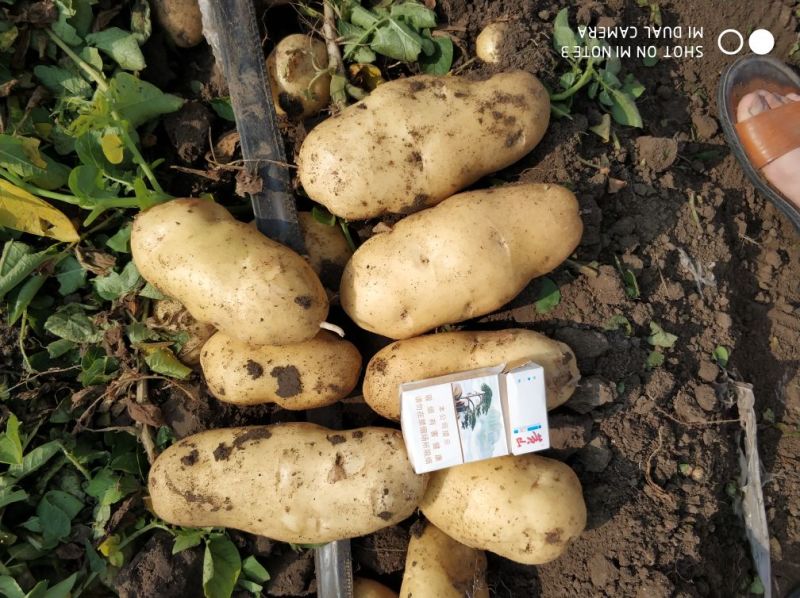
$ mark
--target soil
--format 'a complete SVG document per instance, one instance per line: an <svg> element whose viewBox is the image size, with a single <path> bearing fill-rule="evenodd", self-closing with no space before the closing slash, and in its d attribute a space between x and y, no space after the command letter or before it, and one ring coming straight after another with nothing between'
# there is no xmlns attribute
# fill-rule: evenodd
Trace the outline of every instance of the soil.
<svg viewBox="0 0 800 598"><path fill-rule="evenodd" d="M580 199L586 232L575 261L593 268L563 267L551 275L561 291L561 304L544 315L533 306L539 289L535 282L503 310L468 325L481 328L529 327L570 343L585 381L570 404L552 414L553 457L566 461L580 476L589 512L588 528L560 559L540 567L523 566L489 554L489 582L493 595L514 597L613 596L637 598L668 596L745 596L755 574L744 530L737 487L741 430L729 383L735 379L753 384L759 427L758 445L765 472L764 492L770 531L775 594L782 597L800 583L800 245L791 224L753 189L726 145L717 121L716 88L721 70L734 59L716 50L716 34L730 26L745 32L762 26L777 36L773 55L786 60L797 39L796 2L780 2L667 0L658 3L664 25L704 27L703 58L662 60L649 69L636 60L623 60L623 68L637 76L647 90L639 101L644 128L613 127L620 144L605 143L589 130L603 116L596 104L579 98L570 119L553 120L543 142L527 158L491 178L509 181L554 182L569 186ZM512 68L528 69L553 86L560 61L551 49L552 22L561 6L557 2L526 0L439 0L437 10L461 51L454 66L461 74L478 78ZM163 391L161 412L180 438L208 427L298 420L305 416L271 406L239 409L220 404L201 387L187 394L173 388ZM411 520L404 525L352 541L356 572L398 588ZM313 557L269 544L263 554L273 579L266 588L270 596L313 594ZM571 22L649 26L650 8L633 0L579 1L571 10ZM501 19L511 24L501 63L492 67L472 61L475 36L486 23ZM127 569L123 584L130 585L149 558L156 573L165 561L177 578L197 565L190 561L182 565L152 542ZM651 322L679 337L660 367L647 368ZM345 426L384 423L354 398L340 407ZM196 135L190 148L174 139L176 153L186 162L195 161L208 143ZM214 186L206 180L176 174L172 186L197 192ZM636 275L641 297L628 298L615 261ZM287 125L286 140L292 156L306 129ZM711 356L719 345L731 351L727 368L719 367ZM610 330L613 318L626 317L632 330ZM174 131L192 132L179 113ZM137 596L165 595L165 585L152 595L140 584ZM227 129L213 124L213 140L225 136ZM205 68L205 75L190 75L208 85L214 79ZM290 13L274 12L269 22L292 18ZM167 68L159 76L172 80L176 75ZM200 50L195 64L208 62ZM187 583L195 583L198 575L185 575ZM265 541L242 535L250 543Z"/></svg>

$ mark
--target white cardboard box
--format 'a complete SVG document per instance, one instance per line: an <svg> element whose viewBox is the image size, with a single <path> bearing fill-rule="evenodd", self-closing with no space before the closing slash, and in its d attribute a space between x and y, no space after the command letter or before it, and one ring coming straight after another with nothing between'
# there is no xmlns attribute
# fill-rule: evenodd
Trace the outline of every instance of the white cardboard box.
<svg viewBox="0 0 800 598"><path fill-rule="evenodd" d="M410 460L417 474L474 461L511 454L517 455L549 448L549 440L543 368L534 362L478 369L404 384L400 387L401 425Z"/></svg>

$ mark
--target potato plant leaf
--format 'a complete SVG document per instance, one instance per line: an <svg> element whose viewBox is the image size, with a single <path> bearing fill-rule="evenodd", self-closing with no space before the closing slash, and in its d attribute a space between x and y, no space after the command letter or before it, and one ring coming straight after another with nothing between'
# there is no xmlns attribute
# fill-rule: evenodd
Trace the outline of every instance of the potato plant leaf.
<svg viewBox="0 0 800 598"><path fill-rule="evenodd" d="M11 326L15 324L27 309L31 302L44 284L48 277L47 275L37 274L27 279L24 283L13 290L9 296L8 325Z"/></svg>
<svg viewBox="0 0 800 598"><path fill-rule="evenodd" d="M25 279L37 268L53 255L47 250L40 252L34 253L31 247L23 243L14 240L7 242L0 257L0 300Z"/></svg>
<svg viewBox="0 0 800 598"><path fill-rule="evenodd" d="M20 424L18 419L12 412L8 417L6 425L6 431L0 435L0 463L12 465L22 464L23 454L22 442L19 433Z"/></svg>
<svg viewBox="0 0 800 598"><path fill-rule="evenodd" d="M136 38L133 34L116 27L111 27L104 30L86 36L86 42L102 51L115 61L121 68L133 71L143 70L146 66L144 58Z"/></svg>
<svg viewBox="0 0 800 598"><path fill-rule="evenodd" d="M122 163L124 156L124 145L119 135L111 132L106 132L100 139L101 147L105 156L111 163L116 165Z"/></svg>
<svg viewBox="0 0 800 598"><path fill-rule="evenodd" d="M422 38L407 25L396 19L389 19L385 24L377 29L371 41L370 46L374 51L390 58L407 62L415 62L422 50L423 43Z"/></svg>
<svg viewBox="0 0 800 598"><path fill-rule="evenodd" d="M145 353L145 362L151 370L157 373L180 379L185 379L191 374L192 370L179 361L172 351L168 348L163 346L142 346Z"/></svg>
<svg viewBox="0 0 800 598"><path fill-rule="evenodd" d="M401 18L409 24L417 29L424 29L436 27L436 13L423 5L415 2L405 2L401 4L393 4L390 9L390 16L396 18Z"/></svg>
<svg viewBox="0 0 800 598"><path fill-rule="evenodd" d="M205 598L230 598L240 574L241 568L241 558L235 545L224 534L214 534L206 542L203 566L203 586Z"/></svg>
<svg viewBox="0 0 800 598"><path fill-rule="evenodd" d="M247 578L256 582L262 584L270 579L270 575L266 569L255 557L251 555L242 561L242 572Z"/></svg>
<svg viewBox="0 0 800 598"><path fill-rule="evenodd" d="M555 282L550 277L540 278L540 287L537 300L535 302L536 311L541 314L545 314L551 311L558 306L561 300L561 294L559 289Z"/></svg>
<svg viewBox="0 0 800 598"><path fill-rule="evenodd" d="M87 272L73 255L69 255L57 264L55 277L59 284L59 294L65 296L73 293L84 286L86 282Z"/></svg>
<svg viewBox="0 0 800 598"><path fill-rule="evenodd" d="M33 68L34 74L44 86L58 97L66 97L89 98L93 91L91 85L82 77L78 74L64 68L46 65L38 65Z"/></svg>
<svg viewBox="0 0 800 598"><path fill-rule="evenodd" d="M110 107L118 113L120 117L135 128L148 121L161 115L174 112L182 107L184 100L176 96L162 92L159 88L128 73L120 72L110 80L107 95Z"/></svg>
<svg viewBox="0 0 800 598"><path fill-rule="evenodd" d="M448 37L444 37L439 36L431 38L434 45L434 52L430 55L422 55L419 60L421 69L425 73L433 75L445 75L449 72L452 65L454 50L453 41Z"/></svg>
<svg viewBox="0 0 800 598"><path fill-rule="evenodd" d="M643 124L639 111L632 96L621 90L610 88L609 96L611 101L611 115L616 122L623 125L641 128Z"/></svg>
<svg viewBox="0 0 800 598"><path fill-rule="evenodd" d="M721 367L726 369L729 359L729 353L728 349L724 346L717 346L714 351L712 355L715 362Z"/></svg>
<svg viewBox="0 0 800 598"><path fill-rule="evenodd" d="M646 365L647 369L652 369L663 365L665 358L663 354L656 350L650 352L646 361Z"/></svg>
<svg viewBox="0 0 800 598"><path fill-rule="evenodd" d="M175 539L172 550L173 555L177 554L182 551L197 546L201 543L206 532L201 529L183 529L175 532Z"/></svg>
<svg viewBox="0 0 800 598"><path fill-rule="evenodd" d="M553 37L554 49L560 54L563 48L570 48L579 45L577 35L570 27L568 19L568 8L563 8L557 15L554 21Z"/></svg>
<svg viewBox="0 0 800 598"><path fill-rule="evenodd" d="M77 242L80 238L73 223L63 213L46 202L5 180L0 180L0 226L6 227L40 236L48 237L67 242Z"/></svg>
<svg viewBox="0 0 800 598"><path fill-rule="evenodd" d="M45 321L44 328L52 334L56 336L78 344L99 342L103 335L97 330L92 322L85 313L81 306L74 304L68 304L58 310Z"/></svg>
<svg viewBox="0 0 800 598"><path fill-rule="evenodd" d="M667 332L662 329L660 325L654 322L650 322L650 327L651 333L647 340L652 346L666 348L671 348L679 338L675 335Z"/></svg>
<svg viewBox="0 0 800 598"><path fill-rule="evenodd" d="M110 300L115 300L133 291L139 283L141 279L133 260L124 266L120 273L115 272L111 272L105 276L97 277L92 281L96 291L103 299Z"/></svg>

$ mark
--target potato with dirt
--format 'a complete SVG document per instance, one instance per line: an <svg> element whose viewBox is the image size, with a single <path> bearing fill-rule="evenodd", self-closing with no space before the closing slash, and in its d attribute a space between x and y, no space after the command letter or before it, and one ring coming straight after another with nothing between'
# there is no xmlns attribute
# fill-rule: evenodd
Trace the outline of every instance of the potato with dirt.
<svg viewBox="0 0 800 598"><path fill-rule="evenodd" d="M322 40L303 34L292 34L280 40L268 57L266 63L270 81L270 88L277 113L293 119L307 118L318 113L327 106L330 100L330 88L331 76L328 70L328 56L326 46Z"/></svg>
<svg viewBox="0 0 800 598"><path fill-rule="evenodd" d="M486 579L487 561L484 552L464 545L451 538L428 522L422 531L416 535L412 529L400 593L400 598L410 598L420 596L434 596L438 598L462 598L468 596L472 598L489 598L489 591Z"/></svg>
<svg viewBox="0 0 800 598"><path fill-rule="evenodd" d="M151 0L156 19L172 42L180 48L189 48L197 45L203 40L202 19L198 0Z"/></svg>
<svg viewBox="0 0 800 598"><path fill-rule="evenodd" d="M353 598L398 598L398 594L384 585L376 581L367 578L357 577L353 581Z"/></svg>
<svg viewBox="0 0 800 598"><path fill-rule="evenodd" d="M201 349L206 342L217 330L211 325L197 321L180 302L172 299L154 300L152 314L147 323L153 329L182 336L183 340L177 356L185 365L195 366L200 364Z"/></svg>
<svg viewBox="0 0 800 598"><path fill-rule="evenodd" d="M295 422L275 425L208 430L185 438L175 443L158 456L149 472L149 490L153 511L169 524L190 527L228 527L290 543L322 543L369 534L398 523L412 514L421 500L427 483L427 476L415 474L408 459L401 431L386 428L368 427L345 431L331 430L311 423Z"/></svg>
<svg viewBox="0 0 800 598"><path fill-rule="evenodd" d="M566 402L574 392L580 378L574 353L567 345L530 330L510 329L499 331L457 331L426 335L394 342L377 352L367 365L362 389L364 398L371 408L384 417L400 421L399 387L403 383L507 363L529 360L541 365L544 369L548 409L553 409Z"/></svg>
<svg viewBox="0 0 800 598"><path fill-rule="evenodd" d="M254 346L237 340L223 333L217 333L202 347L201 364L209 390L220 401L241 405L251 405L273 402L285 409L296 410L311 409L329 405L349 395L358 382L362 362L361 355L353 344L327 331L321 331L312 340L283 346L265 345Z"/></svg>
<svg viewBox="0 0 800 598"><path fill-rule="evenodd" d="M198 199L176 199L153 207L137 215L132 228L131 249L134 261L142 277L165 294L181 302L195 318L243 342L260 345L278 345L302 342L315 337L328 312L328 300L323 286L307 261L288 248L267 238L254 228L234 219L224 207L210 201Z"/></svg>
<svg viewBox="0 0 800 598"><path fill-rule="evenodd" d="M489 64L495 64L499 63L502 57L502 50L505 43L509 26L507 22L493 22L489 24L480 32L475 41L476 55L480 60Z"/></svg>
<svg viewBox="0 0 800 598"><path fill-rule="evenodd" d="M338 224L328 225L318 221L310 212L298 212L298 219L304 238L309 262L325 287L334 291L338 290L343 271L353 252Z"/></svg>
<svg viewBox="0 0 800 598"><path fill-rule="evenodd" d="M391 231L373 236L357 249L345 268L340 287L340 303L353 321L366 330L395 339L409 338L445 324L451 324L490 313L508 303L534 278L550 272L574 252L581 238L583 227L576 198L567 188L550 184L518 184L457 194L433 208L404 218Z"/></svg>
<svg viewBox="0 0 800 598"><path fill-rule="evenodd" d="M404 78L380 85L368 97L315 127L304 140L298 156L298 176L307 194L337 216L355 220L373 218L389 213L408 214L436 204L486 175L509 166L531 151L543 136L549 122L549 96L537 78L527 72L515 71L496 75L486 81L473 81L457 76L440 77L425 75Z"/></svg>
<svg viewBox="0 0 800 598"><path fill-rule="evenodd" d="M460 466L433 472L421 506L425 517L448 536L470 547L487 550L514 561L525 564L542 564L557 558L565 551L571 540L582 532L586 524L586 509L579 480L570 467L558 461L532 454L508 456L468 463Z"/></svg>

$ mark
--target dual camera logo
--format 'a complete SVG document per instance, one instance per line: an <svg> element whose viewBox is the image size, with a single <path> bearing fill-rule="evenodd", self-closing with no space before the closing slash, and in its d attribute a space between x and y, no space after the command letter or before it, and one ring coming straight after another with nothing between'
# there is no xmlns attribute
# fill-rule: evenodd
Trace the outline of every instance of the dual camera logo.
<svg viewBox="0 0 800 598"><path fill-rule="evenodd" d="M717 39L717 43L720 50L727 55L734 55L739 53L744 47L744 38L741 32L735 29L726 29L720 33ZM765 55L772 51L775 44L775 40L771 32L765 29L757 29L750 34L747 41L749 47L752 52L759 55ZM738 42L731 43L734 38Z"/></svg>

